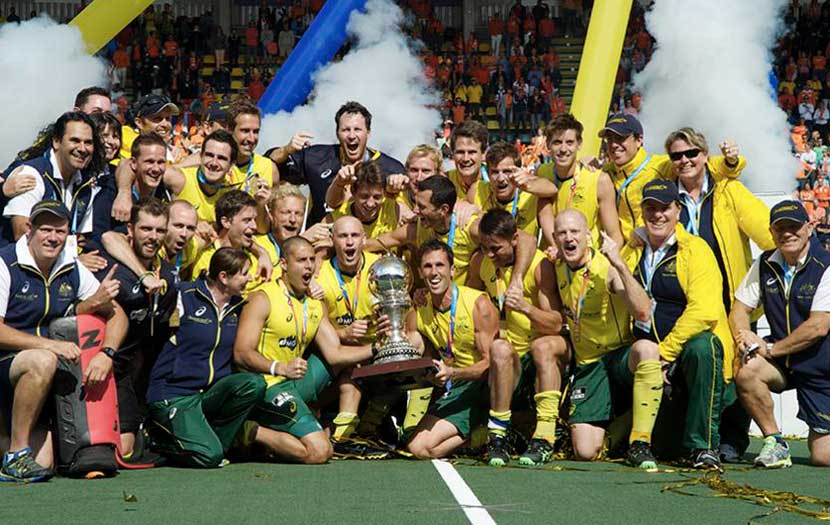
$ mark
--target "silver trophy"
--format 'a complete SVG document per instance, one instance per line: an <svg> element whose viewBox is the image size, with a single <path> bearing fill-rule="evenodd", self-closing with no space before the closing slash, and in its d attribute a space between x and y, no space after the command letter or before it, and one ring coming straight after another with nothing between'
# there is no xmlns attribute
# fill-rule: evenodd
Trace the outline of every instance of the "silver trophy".
<svg viewBox="0 0 830 525"><path fill-rule="evenodd" d="M414 348L406 337L405 328L405 319L408 311L411 306L411 300L408 291L412 283L412 274L407 264L399 257L389 254L384 254L370 267L368 277L369 289L375 297L374 311L376 316L386 315L390 323L390 330L383 338L378 341L378 350L373 359L371 364L382 364L421 358L420 352Z"/></svg>

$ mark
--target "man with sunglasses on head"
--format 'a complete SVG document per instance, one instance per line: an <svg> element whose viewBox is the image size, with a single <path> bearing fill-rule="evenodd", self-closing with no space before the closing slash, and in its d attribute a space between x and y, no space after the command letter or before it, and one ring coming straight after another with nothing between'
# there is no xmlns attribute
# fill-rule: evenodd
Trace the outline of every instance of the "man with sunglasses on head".
<svg viewBox="0 0 830 525"><path fill-rule="evenodd" d="M688 232L705 240L714 254L723 280L722 298L726 313L730 312L736 290L752 264L749 240L754 241L763 251L775 248L769 228L769 209L739 181L727 178L715 179L708 164L708 146L704 136L692 128L684 127L669 134L664 144L671 163L672 176L676 177L681 207L680 222ZM749 418L740 407L734 385L730 383L725 390L722 405L725 409L721 425L722 440L720 452L722 460L729 462L738 461L749 444L748 432Z"/></svg>
<svg viewBox="0 0 830 525"><path fill-rule="evenodd" d="M620 113L611 116L604 127L598 134L605 142L607 162L603 168L611 177L617 192L617 206L622 234L625 240L631 239L633 231L643 224L641 205L642 188L650 181L659 177L671 179L671 168L668 156L648 153L643 147L643 128L638 119L631 115ZM710 171L717 181L723 178L737 178L745 165L745 160L739 156L737 146L729 141L724 141L720 146L724 156L711 157L708 159Z"/></svg>

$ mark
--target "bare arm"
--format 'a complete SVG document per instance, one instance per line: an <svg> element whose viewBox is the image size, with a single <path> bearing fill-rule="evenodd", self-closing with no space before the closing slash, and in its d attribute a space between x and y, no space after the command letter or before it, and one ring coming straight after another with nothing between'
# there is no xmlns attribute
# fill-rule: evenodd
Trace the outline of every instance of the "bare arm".
<svg viewBox="0 0 830 525"><path fill-rule="evenodd" d="M644 322L649 320L651 316L651 300L644 289L633 275L620 254L619 246L614 239L604 231L600 231L603 242L599 252L608 259L610 266L606 280L606 284L612 293L622 296L631 315L638 321Z"/></svg>
<svg viewBox="0 0 830 525"><path fill-rule="evenodd" d="M112 231L102 233L101 242L107 253L120 263L123 264L134 273L140 276L149 270L140 262L131 247L127 238L124 234Z"/></svg>
<svg viewBox="0 0 830 525"><path fill-rule="evenodd" d="M335 329L328 319L324 314L316 334L314 340L325 360L330 366L346 366L356 364L367 360L372 357L372 352L371 347L367 345L361 346L352 346L342 345Z"/></svg>
<svg viewBox="0 0 830 525"><path fill-rule="evenodd" d="M178 167L168 166L163 176L163 184L177 197L183 190L185 183L185 174Z"/></svg>
<svg viewBox="0 0 830 525"><path fill-rule="evenodd" d="M493 342L498 336L499 326L498 313L493 305L486 295L482 295L476 300L474 308L475 341L476 347L482 357L480 361L468 367L462 368L452 368L451 378L455 380L478 381L484 380L489 368L489 350Z"/></svg>
<svg viewBox="0 0 830 525"><path fill-rule="evenodd" d="M542 232L542 237L548 246L554 246L554 238L553 234L554 230L554 218L552 201L549 199L537 199L537 221Z"/></svg>
<svg viewBox="0 0 830 525"><path fill-rule="evenodd" d="M597 191L599 220L601 227L619 246L623 246L625 242L623 238L619 222L619 217L616 204L616 191L609 175L602 171L599 176Z"/></svg>
<svg viewBox="0 0 830 525"><path fill-rule="evenodd" d="M404 246L412 246L415 241L416 231L416 224L408 224L399 227L393 231L382 234L376 238L367 239L364 248L365 251L374 253L383 252L389 249Z"/></svg>
<svg viewBox="0 0 830 525"><path fill-rule="evenodd" d="M733 338L739 346L743 346L744 333L751 330L751 317L753 309L739 300L735 298L728 319Z"/></svg>
<svg viewBox="0 0 830 525"><path fill-rule="evenodd" d="M276 163L272 159L271 164L271 185L274 189L280 185L280 176L279 169Z"/></svg>
<svg viewBox="0 0 830 525"><path fill-rule="evenodd" d="M485 285L480 275L480 267L484 256L480 251L475 253L471 259L468 269L467 277L465 285L472 288L484 291L485 289Z"/></svg>
<svg viewBox="0 0 830 525"><path fill-rule="evenodd" d="M819 340L825 337L830 330L830 312L819 312L813 311L805 322L800 325L785 338L775 342L768 354L769 357L778 357L790 355L798 353L812 346Z"/></svg>
<svg viewBox="0 0 830 525"><path fill-rule="evenodd" d="M270 312L270 302L266 294L260 290L250 295L247 303L243 308L241 313L233 350L235 364L246 371L265 374L269 373L272 361L261 355L257 349L260 337ZM283 368L286 363L277 363L276 368L277 375L285 375Z"/></svg>
<svg viewBox="0 0 830 525"><path fill-rule="evenodd" d="M546 259L535 268L534 279L537 284L539 291L536 297L525 298L522 291L518 292L509 289L505 298L505 306L521 313L528 317L531 322L531 326L539 333L547 335L554 335L560 333L562 326L562 317L560 312L552 308L552 300L555 304L556 299L552 295L548 285L543 283L550 283L555 272L552 263Z"/></svg>

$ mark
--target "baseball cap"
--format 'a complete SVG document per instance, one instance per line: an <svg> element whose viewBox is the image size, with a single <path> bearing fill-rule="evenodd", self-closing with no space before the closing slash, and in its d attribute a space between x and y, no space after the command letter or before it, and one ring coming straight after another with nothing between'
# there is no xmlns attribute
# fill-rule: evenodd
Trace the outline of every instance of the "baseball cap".
<svg viewBox="0 0 830 525"><path fill-rule="evenodd" d="M788 220L802 224L809 222L810 220L804 207L799 202L792 200L786 200L776 204L770 211L770 224L783 220Z"/></svg>
<svg viewBox="0 0 830 525"><path fill-rule="evenodd" d="M650 199L655 200L663 204L669 204L674 201L679 201L679 195L677 187L673 182L661 179L654 179L646 184L643 188L642 195L642 200L643 202Z"/></svg>
<svg viewBox="0 0 830 525"><path fill-rule="evenodd" d="M144 117L156 114L168 108L174 116L180 113L179 108L165 95L150 94L141 98L135 105L132 114L136 117Z"/></svg>
<svg viewBox="0 0 830 525"><path fill-rule="evenodd" d="M34 222L37 217L45 213L49 213L55 216L69 221L70 217L70 213L66 207L62 202L53 200L45 200L39 202L33 206L30 212L29 219L30 222Z"/></svg>
<svg viewBox="0 0 830 525"><path fill-rule="evenodd" d="M604 138L607 133L611 132L617 135L622 136L636 135L643 136L643 130L642 126L638 119L634 116L622 113L618 113L611 116L606 123L605 127L597 133L600 138Z"/></svg>

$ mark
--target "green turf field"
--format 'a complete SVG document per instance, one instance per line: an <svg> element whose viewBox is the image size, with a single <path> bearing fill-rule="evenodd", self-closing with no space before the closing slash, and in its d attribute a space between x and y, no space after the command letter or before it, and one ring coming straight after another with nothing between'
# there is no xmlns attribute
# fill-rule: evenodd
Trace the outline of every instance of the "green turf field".
<svg viewBox="0 0 830 525"><path fill-rule="evenodd" d="M266 523L459 524L470 523L431 462L399 459L375 462L347 460L320 466L261 464L235 464L222 469L202 472L170 468L122 472L116 478L92 481L57 479L43 485L0 486L0 523L74 523L108 521L119 523L165 524L172 523ZM612 463L588 464L558 460L550 468L560 470L494 469L459 459L455 467L497 524L541 523L672 524L773 524L818 523L811 517L782 511L760 518L775 508L718 496L703 486L684 488L691 496L662 490L667 484L699 477L698 473L675 472L643 473ZM795 465L792 469L764 472L741 466L728 467L724 479L764 489L789 491L820 498L830 498L830 472L806 465L807 448L805 442L792 442ZM814 505L803 505L808 510L822 510ZM760 445L756 440L750 452L756 452Z"/></svg>

